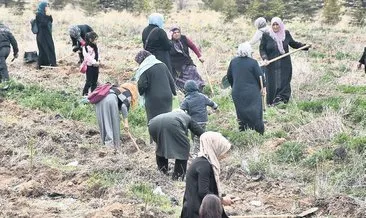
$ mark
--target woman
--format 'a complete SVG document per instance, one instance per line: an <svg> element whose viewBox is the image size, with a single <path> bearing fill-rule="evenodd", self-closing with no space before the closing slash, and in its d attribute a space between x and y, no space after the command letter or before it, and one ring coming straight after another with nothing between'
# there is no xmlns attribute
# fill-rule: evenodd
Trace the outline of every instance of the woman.
<svg viewBox="0 0 366 218"><path fill-rule="evenodd" d="M84 59L84 57L82 53L82 46L85 46L86 36L87 33L92 32L93 32L93 29L88 25L73 25L69 27L69 34L72 41L72 45L73 47L72 51L74 52L78 52L79 56L79 62L77 63L82 63Z"/></svg>
<svg viewBox="0 0 366 218"><path fill-rule="evenodd" d="M142 40L145 51L146 50L153 54L156 58L162 62L167 66L170 73L172 73L171 61L170 59L169 52L171 48L171 44L168 38L166 33L163 29L164 22L164 18L162 14L154 13L149 16L148 21L149 25L143 30L142 35Z"/></svg>
<svg viewBox="0 0 366 218"><path fill-rule="evenodd" d="M187 172L186 179L186 186L183 203L183 208L181 214L181 218L199 218L199 211L203 198L208 194L215 194L216 196L220 196L221 192L219 177L220 171L220 165L219 160L223 159L231 146L228 140L219 133L215 132L204 132L200 138L200 152L197 158L195 158ZM232 203L230 197L221 198L221 203L224 205L229 205ZM223 211L222 217L228 217Z"/></svg>
<svg viewBox="0 0 366 218"><path fill-rule="evenodd" d="M172 111L172 105L173 99L172 95L176 95L176 92L174 82L166 65L160 61L156 59L154 55L147 51L143 50L136 55L135 60L140 66L136 73L135 78L138 82L138 90L140 95L144 97L145 101L145 107L147 116L147 120L150 121L154 117L160 114Z"/></svg>
<svg viewBox="0 0 366 218"><path fill-rule="evenodd" d="M125 83L118 87L112 87L109 94L99 102L96 105L96 114L98 122L101 138L102 144L109 146L114 146L114 148L118 148L120 145L120 117L119 113L121 113L123 117L124 121L124 126L127 130L129 128L127 119L129 110L135 106L137 101L138 95L137 88L135 84L129 83Z"/></svg>
<svg viewBox="0 0 366 218"><path fill-rule="evenodd" d="M199 212L199 218L221 218L223 213L223 209L220 198L213 194L209 194L207 195L206 195L202 201L202 203Z"/></svg>
<svg viewBox="0 0 366 218"><path fill-rule="evenodd" d="M287 104L291 96L291 88L290 84L292 77L292 69L291 58L292 57L288 56L283 58L268 65L267 68L266 74L268 85L267 83L268 91L267 100L267 104L276 105L282 102ZM264 33L260 45L260 53L261 57L266 65L268 64L268 61L279 56L289 52L289 46L296 49L306 45L301 43L294 40L288 30L286 30L284 24L280 18L274 17L271 21L271 27L268 33Z"/></svg>
<svg viewBox="0 0 366 218"><path fill-rule="evenodd" d="M253 129L261 134L264 134L264 125L263 121L261 92L265 94L265 89L261 90L261 82L260 77L265 78L256 60L252 59L252 49L249 43L247 41L246 43L240 44L238 48L238 56L231 61L228 69L227 76L229 82L232 88L232 96L236 110L237 118L239 122L239 130L242 131L249 129L247 128Z"/></svg>
<svg viewBox="0 0 366 218"><path fill-rule="evenodd" d="M41 66L56 66L56 58L54 42L52 36L52 25L53 19L51 15L49 13L48 3L46 2L40 2L38 6L38 7L36 15L36 23L38 27L38 32L36 37L37 41L38 51L39 49L38 65L37 69L41 69Z"/></svg>
<svg viewBox="0 0 366 218"><path fill-rule="evenodd" d="M179 109L168 113L164 113L157 116L150 120L148 125L149 133L152 138L157 144L156 151L156 159L158 167L158 170L163 172L164 174L168 174L168 159L175 159L175 163L174 170L172 177L173 180L178 180L180 177L183 181L186 171L187 162L189 155L190 145L188 135L188 130L191 130L193 134L197 135L199 137L204 131L190 116L183 111Z"/></svg>
<svg viewBox="0 0 366 218"><path fill-rule="evenodd" d="M255 26L257 30L254 35L250 41L250 43L252 46L256 44L261 41L263 34L263 33L268 32L268 29L266 19L264 17L260 17L255 20L254 25Z"/></svg>
<svg viewBox="0 0 366 218"><path fill-rule="evenodd" d="M190 80L194 80L198 85L200 92L204 86L204 82L197 70L196 66L193 61L189 54L189 49L191 49L197 56L199 60L200 60L203 64L204 60L199 50L195 44L186 36L181 34L181 29L178 27L171 28L172 36L172 47L170 51L170 56L172 65L173 73L175 77L177 87L183 90L186 81Z"/></svg>
<svg viewBox="0 0 366 218"><path fill-rule="evenodd" d="M86 75L86 81L84 86L82 95L84 96L88 95L90 88L91 92L93 92L97 86L98 79L99 75L99 71L100 55L99 50L97 44L98 35L94 32L90 32L86 34L86 45L82 49L85 60L87 66Z"/></svg>

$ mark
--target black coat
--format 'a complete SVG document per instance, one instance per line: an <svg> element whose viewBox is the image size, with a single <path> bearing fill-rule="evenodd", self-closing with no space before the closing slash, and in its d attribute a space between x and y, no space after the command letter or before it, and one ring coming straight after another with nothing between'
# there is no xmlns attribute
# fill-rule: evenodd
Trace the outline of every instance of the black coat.
<svg viewBox="0 0 366 218"><path fill-rule="evenodd" d="M44 65L45 66L56 66L56 59L54 42L52 36L52 24L53 20L52 16L45 15L43 14L37 13L36 16L36 22L38 26L37 41L38 50L39 50L38 66Z"/></svg>
<svg viewBox="0 0 366 218"><path fill-rule="evenodd" d="M80 30L80 36L85 42L85 37L86 33L91 32L94 30L88 25L77 25L77 26ZM80 42L75 38L71 36L70 35L72 42L72 46L78 46L78 47L80 46Z"/></svg>
<svg viewBox="0 0 366 218"><path fill-rule="evenodd" d="M268 85L267 88L267 103L272 105L274 98L278 97L282 98L286 103L288 101L291 95L291 88L290 84L292 77L292 67L291 58L292 57L288 56L272 63L267 66L266 75ZM277 44L268 33L264 33L261 40L260 47L260 54L263 60L270 60L277 57L281 55L278 49ZM295 49L299 48L305 45L301 43L294 40L291 35L289 31L286 30L285 35L285 39L283 42L283 47L285 52L288 53L289 51L289 46Z"/></svg>
<svg viewBox="0 0 366 218"><path fill-rule="evenodd" d="M8 47L10 48L10 44L13 48L13 52L15 56L17 54L19 50L18 49L18 45L16 40L11 32L6 30L4 31L0 31L0 48L7 47Z"/></svg>
<svg viewBox="0 0 366 218"><path fill-rule="evenodd" d="M189 156L190 146L188 135L188 130L190 130L199 137L204 131L189 115L182 111L174 111L167 113L161 114L151 119L148 125L149 127L149 134L157 144L156 153L157 156L162 157L169 159L188 160Z"/></svg>
<svg viewBox="0 0 366 218"><path fill-rule="evenodd" d="M218 195L218 191L216 182L213 170L211 165L206 158L202 157L197 157L199 158L194 159L187 172L186 177L186 185L183 202L183 206L181 214L181 218L199 218L199 209L201 205L203 198L208 194L213 194ZM226 218L228 217L224 211L222 217L222 218Z"/></svg>
<svg viewBox="0 0 366 218"><path fill-rule="evenodd" d="M172 95L176 95L175 85L172 77L168 69L165 64L161 63L154 65L145 71L140 77L138 81L138 88L140 95L144 95L145 99L145 107L148 121L154 117L160 114L172 111Z"/></svg>
<svg viewBox="0 0 366 218"><path fill-rule="evenodd" d="M359 63L364 64L365 66L364 65L365 69L365 73L366 73L366 48L365 46L364 51L359 61Z"/></svg>
<svg viewBox="0 0 366 218"><path fill-rule="evenodd" d="M227 76L229 82L232 88L232 96L236 109L237 117L241 122L240 124L243 129L249 128L253 129L262 134L263 134L264 130L263 118L262 111L261 88L260 83L260 76L265 77L261 70L256 60L248 57L236 57L231 61L228 69Z"/></svg>
<svg viewBox="0 0 366 218"><path fill-rule="evenodd" d="M157 59L163 62L168 68L170 72L172 74L172 70L170 57L169 52L171 48L171 44L170 41L167 36L166 32L162 29L155 25L150 24L143 30L142 35L142 40L144 48L148 51L155 55ZM146 41L150 32L155 28L157 28L150 34L147 45L146 46Z"/></svg>

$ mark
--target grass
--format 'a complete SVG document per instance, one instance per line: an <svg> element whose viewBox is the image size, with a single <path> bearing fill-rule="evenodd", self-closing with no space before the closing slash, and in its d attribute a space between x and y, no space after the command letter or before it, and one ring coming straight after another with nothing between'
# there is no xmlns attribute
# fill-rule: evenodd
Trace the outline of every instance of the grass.
<svg viewBox="0 0 366 218"><path fill-rule="evenodd" d="M336 88L343 93L348 94L366 94L366 86L359 86L345 85L341 85Z"/></svg>
<svg viewBox="0 0 366 218"><path fill-rule="evenodd" d="M91 187L96 187L94 186L106 188L114 186L122 181L125 177L123 172L107 171L94 171L89 177L87 181L88 186Z"/></svg>
<svg viewBox="0 0 366 218"><path fill-rule="evenodd" d="M340 109L340 105L342 101L342 98L340 97L328 97L328 98L312 100L307 101L303 101L297 102L297 105L299 109L305 111L313 113L322 113L326 108L330 108L334 110L338 110Z"/></svg>
<svg viewBox="0 0 366 218"><path fill-rule="evenodd" d="M303 159L305 155L305 147L304 145L297 142L286 142L281 145L281 146L276 152L276 158L278 162L283 163L296 163Z"/></svg>

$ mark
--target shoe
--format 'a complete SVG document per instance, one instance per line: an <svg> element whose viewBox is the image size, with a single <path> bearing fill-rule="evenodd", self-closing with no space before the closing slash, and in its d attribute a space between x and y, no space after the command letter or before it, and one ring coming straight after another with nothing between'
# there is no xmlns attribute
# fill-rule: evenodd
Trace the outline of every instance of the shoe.
<svg viewBox="0 0 366 218"><path fill-rule="evenodd" d="M275 106L276 106L285 101L280 97L276 97L273 101L274 102L270 105Z"/></svg>

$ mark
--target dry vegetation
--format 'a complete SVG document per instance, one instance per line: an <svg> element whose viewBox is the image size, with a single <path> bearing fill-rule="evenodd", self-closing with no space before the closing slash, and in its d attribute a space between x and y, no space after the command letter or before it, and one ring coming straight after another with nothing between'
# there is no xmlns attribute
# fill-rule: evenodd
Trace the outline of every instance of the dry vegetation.
<svg viewBox="0 0 366 218"><path fill-rule="evenodd" d="M313 49L308 53L293 54L293 98L290 104L268 109L264 116L267 121L265 135L261 136L252 131L241 133L237 131L234 110L229 90L220 90L219 83L238 44L248 39L254 31L252 25L242 18L225 25L218 13L205 11L186 11L169 15L166 19L166 28L177 23L182 27L182 31L200 45L206 60L207 70L214 84L216 92L213 98L220 104L220 111L210 115L208 129L220 131L231 140L234 146L231 156L224 161L222 179L224 191L244 199L225 209L232 215L259 214L297 214L311 207L319 206L318 217L365 217L366 183L366 96L366 79L363 71L356 71L354 66L366 43L365 28L350 27L346 25L324 26L318 23L290 23L286 26L297 40L313 44ZM127 135L123 135L123 149L116 155L99 145L99 135L92 106L79 103L84 76L78 73L77 55L71 56L71 43L67 33L67 25L87 23L91 25L99 35L102 63L100 82L113 81L122 82L130 78L137 65L133 60L134 56L141 47L140 34L146 23L146 17L123 13L112 12L94 17L86 17L76 11L69 8L62 12L54 12L54 39L60 67L59 69L37 71L33 65L25 65L19 59L9 67L11 76L14 80L9 91L0 93L0 217L179 217L185 183L175 182L156 171L154 148L144 143L147 139L145 115L142 108L132 112L130 120L133 133L143 151L136 153ZM30 32L29 20L34 15L29 11L22 16L13 16L11 10L0 8L0 19L10 26L20 45L20 52L36 50L35 36ZM153 190L160 185L165 195L154 194ZM202 65L196 60L202 76L206 79ZM180 97L175 99L175 105L179 102Z"/></svg>

